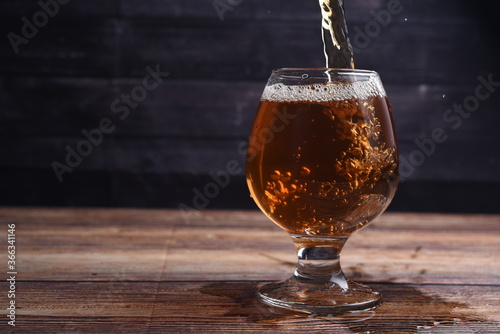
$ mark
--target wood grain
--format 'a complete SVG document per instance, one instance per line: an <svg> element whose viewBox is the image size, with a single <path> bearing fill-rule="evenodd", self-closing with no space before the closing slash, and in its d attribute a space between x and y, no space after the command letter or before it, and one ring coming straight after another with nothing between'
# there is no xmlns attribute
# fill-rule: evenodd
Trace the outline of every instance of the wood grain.
<svg viewBox="0 0 500 334"><path fill-rule="evenodd" d="M323 333L497 333L500 329L500 267L497 260L500 253L500 215L460 215L392 213L382 215L375 222L352 237L344 250L342 263L347 274L355 280L369 283L382 292L385 303L374 312L348 317L308 317L265 307L255 299L256 288L264 282L286 278L293 271L295 259L294 251L288 236L258 212L236 211L196 211L183 213L169 210L0 208L0 226L16 223L17 275L17 325L14 331L4 323L0 323L3 332L42 333L99 333L107 331L125 333L186 333L190 332L225 333L296 333L305 331ZM6 252L1 252L0 263L6 263ZM1 281L0 289L7 292L7 282ZM3 305L0 314L7 314Z"/></svg>

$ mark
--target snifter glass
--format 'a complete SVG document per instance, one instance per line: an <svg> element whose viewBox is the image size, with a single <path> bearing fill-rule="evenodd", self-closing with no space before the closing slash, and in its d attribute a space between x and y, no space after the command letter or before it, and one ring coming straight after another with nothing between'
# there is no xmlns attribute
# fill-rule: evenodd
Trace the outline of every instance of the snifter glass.
<svg viewBox="0 0 500 334"><path fill-rule="evenodd" d="M378 74L372 71L347 69L280 69L273 71L263 93L250 138L247 156L247 181L251 195L261 210L276 224L289 233L298 253L298 261L294 275L285 281L263 285L258 292L260 299L269 305L316 314L339 314L373 309L381 302L380 294L368 286L352 281L343 274L340 264L341 250L352 233L367 225L387 208L395 193L398 181L398 153L390 106Z"/></svg>

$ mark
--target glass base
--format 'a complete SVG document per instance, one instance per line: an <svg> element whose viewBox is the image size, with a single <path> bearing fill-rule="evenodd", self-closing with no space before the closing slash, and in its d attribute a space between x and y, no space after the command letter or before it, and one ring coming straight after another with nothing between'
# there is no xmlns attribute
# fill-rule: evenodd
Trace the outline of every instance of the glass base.
<svg viewBox="0 0 500 334"><path fill-rule="evenodd" d="M373 309L381 303L381 296L379 292L366 285L354 282L344 277L342 274L327 282L311 280L305 279L295 276L281 282L267 284L261 287L258 291L258 296L261 301L271 306L313 314L322 315L338 315L348 313L368 311Z"/></svg>

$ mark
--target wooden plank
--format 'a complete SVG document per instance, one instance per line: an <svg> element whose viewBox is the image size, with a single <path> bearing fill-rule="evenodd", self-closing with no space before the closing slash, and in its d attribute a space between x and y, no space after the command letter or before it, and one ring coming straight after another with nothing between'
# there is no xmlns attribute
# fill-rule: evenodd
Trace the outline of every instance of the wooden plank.
<svg viewBox="0 0 500 334"><path fill-rule="evenodd" d="M105 172L113 171L135 174L170 174L206 176L213 172L228 170L228 164L235 163L235 175L242 175L245 167L245 139L236 140L169 138L104 138L99 146L92 146L92 152L81 159L81 163L73 166L73 171L62 174L63 179L74 173L82 171ZM436 145L434 154L426 154L413 142L399 142L400 156L405 160L402 174L406 180L418 181L455 182L499 182L498 163L492 154L490 145L481 143L467 144L452 141ZM75 151L87 138L81 135L81 137L61 138L34 137L16 138L4 138L0 143L0 149L9 159L0 161L0 166L13 169L17 168L53 171L52 162L58 162L67 166L68 146ZM479 162L483 166L479 174L476 167ZM414 151L419 153L419 159L423 156L423 160L416 160ZM54 171L54 181L58 180Z"/></svg>
<svg viewBox="0 0 500 334"><path fill-rule="evenodd" d="M74 170L130 172L141 171L145 173L166 174L170 173L204 175L212 171L226 170L228 163L234 160L241 169L244 165L245 155L237 149L244 140L227 140L229 141L199 139L189 140L174 138L154 138L120 139L104 138L101 144L92 148L92 152L82 159L80 164L74 166ZM65 165L68 152L67 145L75 151L80 142L87 140L82 134L81 138L50 138L28 137L20 139L4 139L0 144L0 149L12 158L1 161L0 165L25 168L52 170L51 164L55 161ZM63 176L70 174L66 172Z"/></svg>
<svg viewBox="0 0 500 334"><path fill-rule="evenodd" d="M122 94L130 95L136 86L142 86L142 79L93 79L50 77L44 78L25 77L0 79L0 87L4 88L5 94L0 96L0 103L5 107L0 116L0 132L5 135L15 134L49 136L79 136L83 130L91 130L98 127L102 118L110 118L116 126L115 130L107 136L152 137L243 138L249 134L265 82L257 82L195 81L173 80L167 77L156 89L149 92L144 101L137 102L136 107L129 107L124 101L112 109L113 100L123 101ZM25 99L24 96L40 96L38 99ZM160 67L160 71L171 71L168 67ZM145 69L142 76L149 75Z"/></svg>
<svg viewBox="0 0 500 334"><path fill-rule="evenodd" d="M456 142L454 143L451 141L435 145L435 151L431 154L426 154L424 150L413 142L406 143L404 142L400 143L399 150L400 158L404 160L404 171L400 173L405 176L405 180L422 181L458 182L465 181L467 182L491 180L493 182L499 182L499 176L494 174L498 167L498 162L492 156L491 152L492 148L488 144ZM479 173L477 168L478 164L484 166ZM422 160L418 160L417 154L424 157ZM491 196L498 197L495 193Z"/></svg>
<svg viewBox="0 0 500 334"><path fill-rule="evenodd" d="M211 20L192 20L153 18L114 19L110 18L97 18L93 20L64 20L52 22L35 38L26 45L22 45L21 50L17 56L9 46L0 50L0 73L13 75L24 74L76 76L123 76L142 77L145 66L149 64L168 64L174 78L193 79L205 78L227 80L266 80L272 68L287 67L321 67L324 63L323 48L316 21L299 21L277 22L262 20L232 21L224 24ZM353 36L353 46L361 50L356 56L357 67L380 71L387 82L400 83L442 82L451 83L466 83L481 73L499 72L495 56L498 47L487 40L487 31L473 23L455 24L437 23L430 25L404 21L391 24L366 42ZM483 55L481 62L470 62L478 53ZM453 57L450 50L460 50L460 57ZM10 25L3 23L1 27L7 31L11 30ZM352 28L366 29L366 23ZM464 46L463 40L469 41L468 48ZM456 68L462 69L458 74Z"/></svg>
<svg viewBox="0 0 500 334"><path fill-rule="evenodd" d="M316 23L299 21L292 25L270 24L263 22L232 22L222 26L214 26L208 30L203 24L186 26L181 24L179 31L173 32L169 26L161 26L153 21L132 20L125 29L126 43L130 43L123 55L125 63L139 64L148 56L154 64L161 61L171 64L177 70L174 74L188 77L190 73L197 74L191 78L202 76L221 79L232 79L234 75L243 74L248 78L258 79L267 77L271 69L279 67L305 67L324 66L321 39L313 37L318 35ZM447 82L451 83L464 82L464 78L474 76L483 71L491 71L499 69L489 46L474 41L469 49L463 49L463 39L478 41L479 28L473 25L447 26L430 26L409 23L388 26L382 33L372 40L370 45L364 48L362 43L356 46L363 51L356 56L358 67L379 70L387 82ZM464 59L472 59L477 52L485 54L484 62L465 65ZM185 53L187 44L211 51L208 53ZM447 47L460 50L462 57L450 57L449 49L442 46L445 40ZM161 44L149 43L148 39L163 39L167 41ZM240 36L258 36L258 42L252 38L241 39ZM462 69L460 75L450 70L458 67ZM301 45L300 52L296 52L297 45ZM131 49L131 44L141 46ZM401 71L405 71L404 80Z"/></svg>
<svg viewBox="0 0 500 334"><path fill-rule="evenodd" d="M482 182L452 182L430 181L420 181L416 176L398 184L398 191L389 208L396 211L409 212L459 213L499 213L498 198L493 190L500 187L500 183ZM471 194L466 196L463 194Z"/></svg>
<svg viewBox="0 0 500 334"><path fill-rule="evenodd" d="M109 16L119 16L119 7L120 0L92 1L87 1L83 2L77 1L67 1L67 4L59 4L58 8L49 0L43 0L42 3L47 4L48 8L56 13L52 19L55 20L63 18L64 19L87 18ZM19 23L19 28L22 24L21 17L25 16L30 19L32 19L33 15L44 9L40 6L39 1L21 0L3 0L0 4L0 17L12 20L17 19Z"/></svg>
<svg viewBox="0 0 500 334"><path fill-rule="evenodd" d="M0 167L0 171L4 176L1 182L1 186L3 190L0 194L0 202L2 206L9 205L19 205L24 202L24 205L65 206L99 206L97 207L117 205L112 199L113 174L100 172L84 172L78 173L71 178L66 178L64 182L60 183L53 171L46 171L33 169L13 168L8 168Z"/></svg>
<svg viewBox="0 0 500 334"><path fill-rule="evenodd" d="M86 77L111 77L119 74L120 52L120 40L121 22L115 18L99 18L94 20L72 19L57 21L51 21L39 30L38 34L24 43L18 46L19 51L17 54L7 38L0 50L0 73L18 75L54 75ZM0 31L13 32L21 36L22 22L17 17L15 21L1 20L0 25Z"/></svg>
<svg viewBox="0 0 500 334"><path fill-rule="evenodd" d="M208 175L177 174L127 173L108 171L89 171L77 170L68 176L67 174L61 184L52 170L25 169L18 167L0 167L0 173L5 176L1 184L0 201L1 205L21 205L61 207L67 206L98 207L176 208L182 203L193 207L194 189L203 190L205 186L214 180ZM416 178L410 178L398 186L398 191L389 208L390 211L452 213L486 213L499 214L498 200L491 191L500 187L500 183L485 182L464 182L420 181ZM220 191L218 195L207 203L207 209L237 209L256 210L255 202L249 197L247 185L243 174L231 178L230 184ZM473 194L473 196L464 196L464 194Z"/></svg>
<svg viewBox="0 0 500 334"><path fill-rule="evenodd" d="M166 2L159 0L146 0L139 2L131 0L109 0L104 3L97 1L73 2L60 6L59 15L65 18L89 18L107 16L177 18L175 17L198 18L211 18L220 20L212 1L197 3L192 3L179 0L173 0ZM235 3L233 11L228 11L224 17L224 21L251 18L281 20L316 20L319 16L319 9L316 3L297 0L277 1L255 0L251 2ZM405 10L400 14L413 20L421 20L426 22L445 21L471 21L477 16L489 17L495 3L491 0L482 1L479 9L466 3L458 3L451 0L445 0L438 2L431 0L424 0L417 3L403 0L399 4ZM370 11L378 11L387 9L387 1L365 0L353 0L345 3L348 22L367 22L372 19ZM5 0L0 3L0 17L12 18L32 15L41 8L37 3L29 0Z"/></svg>
<svg viewBox="0 0 500 334"><path fill-rule="evenodd" d="M262 0L257 0L250 2L242 1L237 5L230 7L234 9L226 11L222 17L224 22L245 19L295 20L319 20L320 10L318 5L313 2L306 2L298 0L290 0L285 3L280 1L270 2ZM122 3L123 14L128 17L169 18L173 17L200 18L211 19L215 21L221 20L218 14L213 1L209 1L201 3L189 3L178 1L173 1L166 3L159 0L151 0L138 3L134 1L124 0Z"/></svg>
<svg viewBox="0 0 500 334"><path fill-rule="evenodd" d="M19 280L77 280L83 272L86 280L108 280L124 274L131 280L268 280L284 278L292 273L295 263L295 256L290 238L259 212L243 213L190 211L135 211L99 210L90 212L83 210L35 210L25 215L15 214L16 209L1 209L3 223L17 222L17 245L24 256L19 259ZM496 284L500 278L500 267L494 260L500 253L499 216L419 215L388 213L379 218L376 223L353 236L344 250L344 266L347 273L360 280L376 282L419 283L443 283ZM149 223L141 225L147 212ZM51 226L42 231L36 226ZM79 266L70 265L78 261ZM132 242L137 247L129 247Z"/></svg>
<svg viewBox="0 0 500 334"><path fill-rule="evenodd" d="M77 333L90 331L101 332L105 330L118 331L122 333L190 333L194 331L213 333L295 333L307 331L328 331L328 333L377 332L382 328L384 333L415 333L425 330L434 333L494 333L498 328L498 312L500 308L500 290L498 286L460 285L371 284L384 295L384 303L375 311L344 317L305 316L267 307L256 300L255 291L260 283L251 281L189 282L132 282L123 280L87 283L83 282L18 282L22 292L17 300L19 307L15 329L22 329L24 333L48 333L52 331ZM5 314L6 310L1 310L0 314Z"/></svg>
<svg viewBox="0 0 500 334"><path fill-rule="evenodd" d="M147 97L134 108L129 107L126 115L122 109L115 113L112 108L112 102L123 94L130 94L134 87L142 85L142 79L90 79L55 77L39 78L33 77L0 79L0 86L6 94L0 95L0 102L4 107L0 117L0 130L3 135L44 136L60 137L69 136L79 136L83 130L91 130L98 127L101 119L110 117L116 125L116 130L106 136L133 137L154 137L243 138L248 136L266 80L239 82L165 79L158 88L148 93ZM451 125L456 126L456 121L446 123L443 118L446 111L473 94L478 83L477 78L475 83L466 86L432 85L422 84L395 85L390 83L385 85L393 110L394 119L399 141L406 142L432 136L433 129L440 127L447 130L450 141L487 144L495 142L498 134L494 127L500 120L500 115L496 111L499 97L495 96L481 102L479 108L461 123L457 130L450 129ZM40 98L25 99L26 95ZM119 107L127 106L123 101ZM167 67L161 71L171 70Z"/></svg>

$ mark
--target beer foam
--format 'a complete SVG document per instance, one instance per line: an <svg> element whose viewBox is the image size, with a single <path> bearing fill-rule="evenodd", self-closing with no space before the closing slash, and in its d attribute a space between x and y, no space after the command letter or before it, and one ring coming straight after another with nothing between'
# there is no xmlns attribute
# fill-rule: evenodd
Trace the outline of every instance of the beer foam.
<svg viewBox="0 0 500 334"><path fill-rule="evenodd" d="M371 81L358 81L347 83L298 85L288 86L281 83L270 85L265 87L261 100L273 102L326 102L334 100L339 101L353 99L353 98L363 100L375 97L386 97L386 93L382 84L379 80L373 80Z"/></svg>

